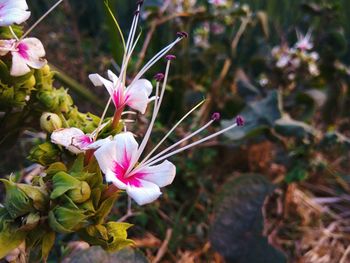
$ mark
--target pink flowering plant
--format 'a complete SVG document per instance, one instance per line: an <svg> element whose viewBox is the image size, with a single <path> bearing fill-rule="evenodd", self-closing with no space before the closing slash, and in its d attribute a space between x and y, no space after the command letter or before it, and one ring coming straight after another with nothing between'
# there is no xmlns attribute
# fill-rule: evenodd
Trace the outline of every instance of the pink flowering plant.
<svg viewBox="0 0 350 263"><path fill-rule="evenodd" d="M103 247L106 251L115 251L134 243L127 236L127 230L131 225L124 222L127 217L121 218L117 221L108 221L108 217L120 195L127 194L129 201L128 214L134 201L138 206L152 203L162 196L162 188L170 185L176 177L176 166L170 161L171 157L244 124L243 118L239 116L225 128L196 140L201 133L205 131L216 121L220 119L220 113L215 113L201 127L167 147L161 147L169 136L195 111L203 105L203 101L197 104L176 123L152 149L147 148L159 112L166 93L167 82L175 56L169 53L178 43L188 37L186 32L178 32L173 42L162 49L140 69L134 77L128 75L128 68L140 35L137 31L143 1L138 1L129 34L125 40L120 31L124 52L119 74L108 69L106 77L94 73L88 76L94 86L105 88L110 98L101 117L88 113L80 113L65 89L57 89L52 86L54 75L45 59L45 49L39 39L28 36L38 23L63 1L59 1L29 29L23 33L22 23L28 19L30 14L25 0L0 0L0 25L5 29L0 42L0 67L2 79L0 83L1 109L12 108L15 104L20 112L34 111L46 136L45 141L31 150L29 159L34 162L40 164L40 173L36 174L26 183L17 182L11 175L8 179L0 179L6 190L6 195L0 210L0 259L5 257L12 261L21 256L35 262L41 259L45 261L58 236L64 234L77 234L80 240ZM136 136L127 124L134 121L133 116L152 112L146 132L140 136ZM156 74L153 82L145 78L149 69L159 61L166 61L165 72ZM107 115L110 104L114 105L114 113L111 117ZM213 4L222 5L225 1L213 1Z"/></svg>

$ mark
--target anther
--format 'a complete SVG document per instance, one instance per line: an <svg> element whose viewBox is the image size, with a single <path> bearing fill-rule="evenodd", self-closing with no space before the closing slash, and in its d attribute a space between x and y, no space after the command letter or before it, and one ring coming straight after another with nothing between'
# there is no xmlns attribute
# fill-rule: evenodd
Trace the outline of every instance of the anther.
<svg viewBox="0 0 350 263"><path fill-rule="evenodd" d="M213 121L217 121L220 120L221 116L220 113L216 112L212 114L211 118Z"/></svg>
<svg viewBox="0 0 350 263"><path fill-rule="evenodd" d="M135 16L139 15L140 13L139 9L138 11L137 9L134 13Z"/></svg>
<svg viewBox="0 0 350 263"><path fill-rule="evenodd" d="M174 60L176 59L176 56L174 55L168 54L170 55L166 55L165 58L167 60L171 60L169 61Z"/></svg>
<svg viewBox="0 0 350 263"><path fill-rule="evenodd" d="M236 118L236 122L237 126L244 126L245 122L244 118L241 116L237 116Z"/></svg>
<svg viewBox="0 0 350 263"><path fill-rule="evenodd" d="M155 78L158 82L164 79L165 75L162 73L158 73L154 76L154 80Z"/></svg>
<svg viewBox="0 0 350 263"><path fill-rule="evenodd" d="M187 32L181 31L182 32L177 32L177 36L183 38L187 38L189 36Z"/></svg>
<svg viewBox="0 0 350 263"><path fill-rule="evenodd" d="M137 5L142 6L144 2L144 0L139 0L138 2L137 0Z"/></svg>

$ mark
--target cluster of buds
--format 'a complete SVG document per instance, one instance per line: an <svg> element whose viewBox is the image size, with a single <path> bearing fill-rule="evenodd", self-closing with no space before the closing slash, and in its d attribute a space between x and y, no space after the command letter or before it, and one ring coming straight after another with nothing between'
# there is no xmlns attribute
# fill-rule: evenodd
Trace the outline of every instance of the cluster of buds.
<svg viewBox="0 0 350 263"><path fill-rule="evenodd" d="M288 81L291 88L295 88L293 83L299 79L311 79L317 77L320 73L318 66L319 54L312 50L314 46L311 39L311 32L309 32L304 36L299 33L297 34L298 40L293 47L289 47L286 45L277 46L273 48L272 52L273 66L278 71L283 73L283 79ZM269 83L263 77L260 84L265 85Z"/></svg>
<svg viewBox="0 0 350 263"><path fill-rule="evenodd" d="M42 174L35 176L29 184L19 184L11 180L2 180L6 187L6 195L4 207L0 208L0 246L8 235L16 235L15 239L6 248L0 247L0 259L24 242L28 249L40 249L42 259L46 259L57 234L76 233L85 241L93 245L99 245L110 251L114 251L132 243L126 236L130 224L118 222L107 222L107 218L120 192L124 192L140 206L153 202L162 195L160 188L170 185L176 177L176 166L167 159L177 154L209 140L244 124L243 118L238 116L235 122L223 129L199 139L199 135L220 119L220 113L214 113L207 123L170 146L157 152L170 135L176 130L178 126L203 104L202 100L178 121L158 143L154 148L146 152L148 143L165 95L170 70L176 56L168 54L172 48L189 35L185 32L178 32L174 40L161 50L141 68L139 72L129 81L127 69L138 40L136 36L143 1L138 1L129 35L125 44L123 36L124 55L119 75L109 70L107 79L97 74L90 74L89 78L96 87L104 86L110 97L103 114L100 118L90 113L82 114L74 106L71 98L64 89L52 89L52 72L45 65L34 71L36 94L33 104L44 111L40 119L41 128L47 133L47 140L33 149L29 157L32 161L42 165L44 170ZM141 141L137 141L134 134L128 130L128 122L136 121L125 117L127 116L146 113L150 103L154 105L148 127ZM165 71L155 75L155 88L149 80L142 78L151 67L164 58L166 62ZM19 38L10 52L22 53L28 49L19 46L23 41ZM114 116L106 118L107 110L112 102L114 106ZM10 75L14 66L12 60ZM32 64L25 64L33 68ZM15 3L24 3L19 0Z"/></svg>

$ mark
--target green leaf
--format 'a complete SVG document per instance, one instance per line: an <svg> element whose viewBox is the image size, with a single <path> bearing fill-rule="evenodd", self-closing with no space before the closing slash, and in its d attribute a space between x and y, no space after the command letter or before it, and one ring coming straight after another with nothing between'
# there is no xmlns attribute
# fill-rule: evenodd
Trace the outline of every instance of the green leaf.
<svg viewBox="0 0 350 263"><path fill-rule="evenodd" d="M98 224L102 224L105 220L105 219L110 213L113 207L115 202L119 195L118 191L117 193L115 193L111 196L109 197L100 204L98 209L94 217L95 223Z"/></svg>
<svg viewBox="0 0 350 263"><path fill-rule="evenodd" d="M47 209L47 206L49 202L48 194L46 190L41 187L33 186L25 184L17 184L17 187L23 191L32 201L33 202L33 206L38 210L43 211Z"/></svg>
<svg viewBox="0 0 350 263"><path fill-rule="evenodd" d="M64 172L58 172L57 174L53 176L53 190L50 196L51 199L55 199L72 189L80 188L80 181L74 178L68 174Z"/></svg>
<svg viewBox="0 0 350 263"><path fill-rule="evenodd" d="M63 207L58 206L49 212L49 225L51 228L53 230L60 233L71 233L79 229L88 222L86 220L88 216L86 216L82 210Z"/></svg>
<svg viewBox="0 0 350 263"><path fill-rule="evenodd" d="M0 233L0 259L4 258L6 255L14 249L18 247L25 239L26 233L21 231L17 231L8 225L8 226L3 229Z"/></svg>
<svg viewBox="0 0 350 263"><path fill-rule="evenodd" d="M46 174L51 177L52 176L53 176L57 173L63 171L63 172L67 172L67 168L66 168L65 164L64 164L61 162L56 162L52 164L51 164L47 170L46 169Z"/></svg>
<svg viewBox="0 0 350 263"><path fill-rule="evenodd" d="M16 184L10 181L4 179L0 179L0 181L4 183L6 191L6 195L5 198L4 205L11 217L14 219L18 217L26 214L34 210L32 204L31 200L23 191L18 188Z"/></svg>
<svg viewBox="0 0 350 263"><path fill-rule="evenodd" d="M85 158L84 154L79 154L73 164L69 172L69 174L77 173L78 174L82 172L84 168L84 158Z"/></svg>
<svg viewBox="0 0 350 263"><path fill-rule="evenodd" d="M55 242L56 236L55 232L51 231L44 234L46 235L43 236L42 245L42 250L41 248L42 254L42 258L45 262L48 257L51 250Z"/></svg>

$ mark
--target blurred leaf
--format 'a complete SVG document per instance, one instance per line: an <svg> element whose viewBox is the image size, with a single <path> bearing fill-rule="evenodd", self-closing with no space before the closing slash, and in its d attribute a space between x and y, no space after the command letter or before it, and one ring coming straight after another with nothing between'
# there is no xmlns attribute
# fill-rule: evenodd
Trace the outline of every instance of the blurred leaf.
<svg viewBox="0 0 350 263"><path fill-rule="evenodd" d="M285 178L285 180L287 183L298 182L305 180L308 176L308 172L302 164L297 164L296 166L292 168L292 170L288 172Z"/></svg>
<svg viewBox="0 0 350 263"><path fill-rule="evenodd" d="M262 28L264 34L267 39L269 36L269 29L268 16L266 12L262 11L258 11L256 14L257 17L259 21Z"/></svg>
<svg viewBox="0 0 350 263"><path fill-rule="evenodd" d="M19 231L12 229L9 225L3 229L0 233L0 259L1 259L6 256L9 252L16 248L24 241L25 237L25 232Z"/></svg>
<svg viewBox="0 0 350 263"><path fill-rule="evenodd" d="M245 107L241 113L245 120L245 125L236 129L232 129L224 134L230 139L233 140L238 140L255 135L260 134L274 126L275 121L282 117L281 103L281 99L279 93L275 91L273 91L265 98L260 101L256 102L250 103ZM230 126L236 120L225 121L225 120L221 122L223 128Z"/></svg>
<svg viewBox="0 0 350 263"><path fill-rule="evenodd" d="M289 115L285 114L283 117L275 122L275 128L278 133L284 136L293 137L300 139L306 138L310 136L314 136L318 133L317 132L313 127L303 122L297 121L292 119Z"/></svg>
<svg viewBox="0 0 350 263"><path fill-rule="evenodd" d="M45 261L47 258L54 244L56 237L56 236L55 232L54 232L50 231L52 232L48 232L43 236L42 247L42 259Z"/></svg>

